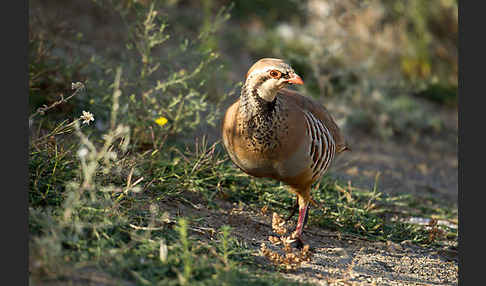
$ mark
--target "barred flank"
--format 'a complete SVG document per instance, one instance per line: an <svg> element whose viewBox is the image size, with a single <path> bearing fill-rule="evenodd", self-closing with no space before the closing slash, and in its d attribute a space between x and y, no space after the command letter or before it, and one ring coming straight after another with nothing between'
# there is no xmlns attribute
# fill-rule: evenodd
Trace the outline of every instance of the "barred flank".
<svg viewBox="0 0 486 286"><path fill-rule="evenodd" d="M319 178L326 172L329 167L332 160L335 154L336 149L336 145L334 140L330 132L326 126L310 112L305 111L304 114L305 114L307 129L307 133L311 139L311 145L309 149L309 155L313 162L311 168L313 172L313 179Z"/></svg>

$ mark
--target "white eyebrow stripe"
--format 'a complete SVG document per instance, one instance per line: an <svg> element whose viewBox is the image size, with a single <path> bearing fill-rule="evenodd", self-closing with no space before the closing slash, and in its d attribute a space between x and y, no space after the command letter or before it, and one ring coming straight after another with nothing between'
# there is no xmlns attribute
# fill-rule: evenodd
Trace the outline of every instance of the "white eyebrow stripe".
<svg viewBox="0 0 486 286"><path fill-rule="evenodd" d="M286 74L292 70L290 67L282 67L270 66L266 66L261 68L252 70L252 72L247 76L253 75L251 76L256 75L263 74L275 69L281 71L282 69L282 68L286 71L282 73Z"/></svg>
<svg viewBox="0 0 486 286"><path fill-rule="evenodd" d="M253 70L251 74L258 74L267 72L276 68L268 66L263 68Z"/></svg>

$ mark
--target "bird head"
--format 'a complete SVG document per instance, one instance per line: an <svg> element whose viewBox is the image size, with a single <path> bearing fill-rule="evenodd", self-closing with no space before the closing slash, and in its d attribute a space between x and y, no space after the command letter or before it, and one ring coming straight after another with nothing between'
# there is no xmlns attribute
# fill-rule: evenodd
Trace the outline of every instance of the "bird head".
<svg viewBox="0 0 486 286"><path fill-rule="evenodd" d="M256 62L249 70L246 77L245 85L249 88L256 91L259 96L266 101L271 102L274 100L279 90L291 84L303 84L301 77L297 75L290 65L280 59L270 58L263 58Z"/></svg>

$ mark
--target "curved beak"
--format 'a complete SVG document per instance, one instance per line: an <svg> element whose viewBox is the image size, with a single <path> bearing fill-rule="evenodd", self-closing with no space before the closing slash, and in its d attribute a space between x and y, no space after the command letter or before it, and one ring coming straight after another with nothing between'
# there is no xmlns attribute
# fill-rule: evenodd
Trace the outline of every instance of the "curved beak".
<svg viewBox="0 0 486 286"><path fill-rule="evenodd" d="M287 82L293 84L297 84L302 85L304 83L300 76L296 75L298 74L293 73L291 77L287 80Z"/></svg>

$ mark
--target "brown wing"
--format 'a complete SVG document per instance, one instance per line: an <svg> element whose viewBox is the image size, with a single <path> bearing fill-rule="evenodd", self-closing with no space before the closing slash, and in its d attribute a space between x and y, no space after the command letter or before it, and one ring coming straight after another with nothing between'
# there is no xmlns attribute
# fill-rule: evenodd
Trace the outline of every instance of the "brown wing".
<svg viewBox="0 0 486 286"><path fill-rule="evenodd" d="M340 153L346 150L350 150L350 149L343 135L338 126L329 112L323 105L311 98L306 97L295 91L287 89L283 89L279 91L279 94L303 109L309 111L324 123L331 133L336 143L336 152Z"/></svg>

